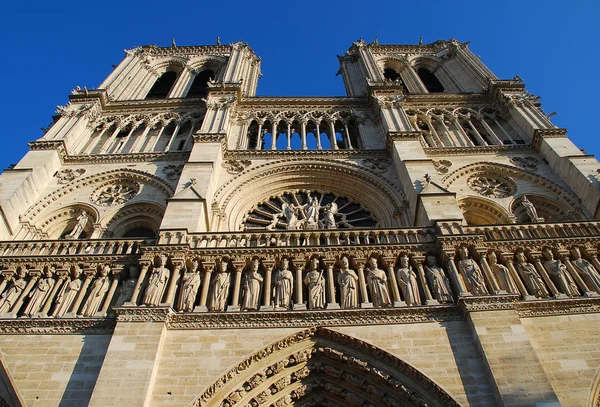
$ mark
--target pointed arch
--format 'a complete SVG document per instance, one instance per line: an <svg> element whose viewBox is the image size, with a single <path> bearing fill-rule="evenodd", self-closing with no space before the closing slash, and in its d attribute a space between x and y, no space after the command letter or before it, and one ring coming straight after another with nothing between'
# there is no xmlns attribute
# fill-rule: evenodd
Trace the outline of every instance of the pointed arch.
<svg viewBox="0 0 600 407"><path fill-rule="evenodd" d="M427 405L431 407L452 406L460 405L446 391L418 370L395 356L375 346L343 333L326 328L317 327L304 330L271 344L245 359L212 383L190 405L196 407L231 405L249 405L260 404L281 406L301 405L309 401L328 401L336 405L419 406Z"/></svg>
<svg viewBox="0 0 600 407"><path fill-rule="evenodd" d="M596 407L600 406L600 366L596 372L592 381L590 392L587 405L589 407Z"/></svg>
<svg viewBox="0 0 600 407"><path fill-rule="evenodd" d="M469 226L504 224L511 223L510 216L506 209L489 199L477 197L468 197L458 201L459 208L463 211L463 215Z"/></svg>

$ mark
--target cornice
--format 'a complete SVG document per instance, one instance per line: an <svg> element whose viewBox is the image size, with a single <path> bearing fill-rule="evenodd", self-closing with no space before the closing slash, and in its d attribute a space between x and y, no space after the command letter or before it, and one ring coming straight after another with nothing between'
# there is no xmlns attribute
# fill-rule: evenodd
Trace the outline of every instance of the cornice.
<svg viewBox="0 0 600 407"><path fill-rule="evenodd" d="M424 148L426 155L431 157L451 155L470 156L474 156L504 153L535 153L535 151L531 145L493 145L491 146L458 147L428 147Z"/></svg>
<svg viewBox="0 0 600 407"><path fill-rule="evenodd" d="M558 138L567 138L567 130L563 128L547 128L545 129L535 129L534 132L533 140L532 144L535 150L539 150L541 146L543 139Z"/></svg>
<svg viewBox="0 0 600 407"><path fill-rule="evenodd" d="M138 110L148 108L167 107L171 108L178 107L188 107L205 106L205 101L200 98L162 98L160 99L152 99L130 100L124 101L120 100L108 102L104 107L104 111L108 111L131 108L134 108Z"/></svg>
<svg viewBox="0 0 600 407"><path fill-rule="evenodd" d="M112 335L115 325L115 320L111 318L41 318L37 319L33 318L21 318L17 319L0 319L0 334L85 334Z"/></svg>
<svg viewBox="0 0 600 407"><path fill-rule="evenodd" d="M389 158L388 150L360 150L356 149L354 150L230 150L226 151L224 157L228 160L266 159L304 158L302 159L319 158L348 159L369 158Z"/></svg>
<svg viewBox="0 0 600 407"><path fill-rule="evenodd" d="M520 296L516 294L508 294L506 295L480 296L474 297L462 297L458 299L458 307L466 313L470 312L504 310L515 309Z"/></svg>
<svg viewBox="0 0 600 407"><path fill-rule="evenodd" d="M600 298L568 298L570 299L531 301L522 301L516 304L516 308L519 316L523 318L530 317L534 317L558 315L600 313Z"/></svg>
<svg viewBox="0 0 600 407"><path fill-rule="evenodd" d="M286 107L301 105L319 106L320 107L325 106L336 107L334 106L347 107L355 106L360 107L368 107L369 103L369 99L360 97L347 97L343 96L335 97L303 97L297 96L279 97L281 96L266 97L260 96L262 97L245 97L238 101L238 105L240 108L247 107L265 107L263 106L273 107L277 106Z"/></svg>
<svg viewBox="0 0 600 407"><path fill-rule="evenodd" d="M119 307L113 308L118 322L166 322L169 318L171 316L175 314L172 308L168 306L150 307L127 307Z"/></svg>
<svg viewBox="0 0 600 407"><path fill-rule="evenodd" d="M66 164L88 164L111 163L147 162L156 162L160 161L175 162L187 162L192 151L178 151L176 152L154 152L142 153L120 154L83 155L70 155L65 157L63 161Z"/></svg>
<svg viewBox="0 0 600 407"><path fill-rule="evenodd" d="M203 54L226 56L230 55L233 50L234 44L220 45L183 46L159 47L153 44L147 45L133 49L140 53L147 53L153 56L163 56L186 55L191 55L195 56Z"/></svg>

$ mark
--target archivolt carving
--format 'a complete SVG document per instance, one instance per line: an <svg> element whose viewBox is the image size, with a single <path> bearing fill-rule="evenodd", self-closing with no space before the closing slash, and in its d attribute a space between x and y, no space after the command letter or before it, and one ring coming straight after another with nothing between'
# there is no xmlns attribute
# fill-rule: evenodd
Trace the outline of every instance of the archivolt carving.
<svg viewBox="0 0 600 407"><path fill-rule="evenodd" d="M26 211L21 220L25 221L29 221L33 219L52 203L65 196L77 190L90 185L107 182L125 180L130 180L145 184L151 185L169 197L174 194L173 188L165 181L153 175L143 171L131 169L116 169L88 176L84 178L80 178L67 185L60 188L47 195L36 203Z"/></svg>
<svg viewBox="0 0 600 407"><path fill-rule="evenodd" d="M46 216L42 222L35 227L37 231L43 234L43 237L47 238L58 237L62 232L69 231L68 223L71 222L71 230L75 222L77 217L84 209L90 218L88 224L91 225L95 223L99 218L99 211L93 206L81 203L80 203L66 207L63 207Z"/></svg>
<svg viewBox="0 0 600 407"><path fill-rule="evenodd" d="M492 201L487 199L471 197L459 200L459 206L462 211L466 221L470 226L477 225L510 224L512 218L505 209Z"/></svg>
<svg viewBox="0 0 600 407"><path fill-rule="evenodd" d="M484 162L470 164L455 171L443 178L444 186L449 189L457 180L475 173L483 173L500 174L504 176L509 176L522 179L536 185L544 188L569 205L574 208L579 207L580 200L577 196L570 192L560 185L546 178L531 172L505 164Z"/></svg>
<svg viewBox="0 0 600 407"><path fill-rule="evenodd" d="M91 200L98 205L103 206L112 206L121 204L126 202L133 198L139 192L140 186L138 183L129 181L120 181L116 182L112 181L99 186L91 195Z"/></svg>
<svg viewBox="0 0 600 407"><path fill-rule="evenodd" d="M154 203L145 202L136 204L128 205L120 209L119 211L109 218L108 216L104 219L109 219L105 226L106 229L109 234L115 236L120 236L125 232L127 227L133 223L137 224L134 226L143 226L156 232L158 230L164 214L164 208Z"/></svg>
<svg viewBox="0 0 600 407"><path fill-rule="evenodd" d="M405 195L383 177L358 165L332 160L307 161L302 159L291 159L272 162L245 170L222 186L215 195L215 202L221 211L229 214L229 230L236 230L240 227L243 218L250 210L255 203L274 195L278 195L286 191L297 189L324 190L342 194L350 199L361 202L371 211L382 227L390 227L406 224L406 219L397 220L394 213L404 214L406 206Z"/></svg>
<svg viewBox="0 0 600 407"><path fill-rule="evenodd" d="M390 406L458 406L457 402L440 387L413 367L390 354L370 344L342 333L324 328L310 328L278 341L255 353L230 370L212 384L191 404L195 407L213 405L222 407L257 405L283 406L300 405L310 401L323 405Z"/></svg>
<svg viewBox="0 0 600 407"><path fill-rule="evenodd" d="M493 174L482 173L473 175L468 179L467 183L471 189L481 195L491 198L505 198L513 195L516 190L516 185L511 178Z"/></svg>

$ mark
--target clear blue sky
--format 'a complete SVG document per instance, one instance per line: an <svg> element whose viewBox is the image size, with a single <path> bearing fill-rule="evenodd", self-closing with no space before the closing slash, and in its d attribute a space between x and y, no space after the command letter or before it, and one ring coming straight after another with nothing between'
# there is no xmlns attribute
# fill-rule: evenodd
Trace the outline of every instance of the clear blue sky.
<svg viewBox="0 0 600 407"><path fill-rule="evenodd" d="M470 49L501 78L510 78L517 74L523 78L529 91L541 97L546 113L559 112L552 120L556 125L567 128L570 136L578 146L591 154L600 152L596 122L598 115L596 95L600 94L598 69L600 58L598 53L600 2L596 1L411 1L347 1L253 2L233 1L224 9L215 1L149 1L95 2L66 0L57 2L25 1L4 4L0 22L0 32L4 42L0 71L2 75L4 121L0 128L3 145L0 151L0 169L17 162L27 151L26 143L42 136L40 128L49 124L56 105L66 103L69 92L77 85L95 89L123 57L123 49L149 44L169 46L173 36L178 45L214 44L217 34L223 43L246 41L262 59L263 78L259 81L258 95L344 95L342 78L334 76L339 68L336 55L341 54L359 37L370 43L376 36L382 44L416 44L421 35L426 43L454 37L462 41L471 41Z"/></svg>

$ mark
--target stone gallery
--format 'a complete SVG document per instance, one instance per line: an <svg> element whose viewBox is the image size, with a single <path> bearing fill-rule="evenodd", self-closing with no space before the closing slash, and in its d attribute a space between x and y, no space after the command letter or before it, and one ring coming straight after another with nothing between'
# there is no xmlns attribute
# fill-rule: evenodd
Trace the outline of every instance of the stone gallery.
<svg viewBox="0 0 600 407"><path fill-rule="evenodd" d="M246 43L203 46L142 46L126 51L124 59L97 89L74 88L66 105L58 108L53 124L20 161L0 175L0 406L221 406L225 407L342 406L598 406L600 402L600 223L600 164L569 141L565 129L556 128L520 78L499 79L462 43L453 39L415 45L385 45L358 40L338 59L347 97L306 97L256 96L261 60Z"/></svg>

